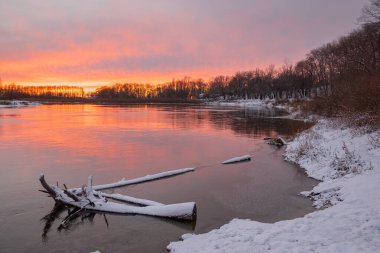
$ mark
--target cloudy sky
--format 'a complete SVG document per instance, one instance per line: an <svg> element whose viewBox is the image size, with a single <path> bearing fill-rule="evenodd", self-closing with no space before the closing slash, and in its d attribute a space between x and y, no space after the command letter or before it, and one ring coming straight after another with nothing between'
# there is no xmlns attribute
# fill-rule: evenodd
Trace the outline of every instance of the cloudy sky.
<svg viewBox="0 0 380 253"><path fill-rule="evenodd" d="M308 51L347 33L358 25L357 19L366 0L162 0L0 0L0 73L3 83L15 82L21 84L54 84L63 83L89 85L119 82L161 82L185 76L199 77L207 79L218 74L232 74L239 70L247 70L272 64L279 66L286 62L295 62L303 58Z"/></svg>

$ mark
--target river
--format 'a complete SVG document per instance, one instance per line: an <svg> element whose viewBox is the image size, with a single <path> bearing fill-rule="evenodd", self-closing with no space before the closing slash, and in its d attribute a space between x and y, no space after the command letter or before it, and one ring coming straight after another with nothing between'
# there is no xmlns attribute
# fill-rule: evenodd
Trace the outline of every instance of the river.
<svg viewBox="0 0 380 253"><path fill-rule="evenodd" d="M306 123L278 117L284 114L274 109L217 107L207 106L165 105L104 106L81 104L68 104L18 108L0 108L0 253L15 252L81 252L86 253L96 250L115 253L136 252L166 252L166 245L171 241L178 240L182 234L206 232L219 227L236 217L265 222L273 222L302 216L313 211L312 202L297 194L302 191L311 189L316 182L305 175L304 171L293 164L284 161L282 157L283 149L265 144L264 136L291 136L309 127ZM89 175L93 176L95 184L114 182L124 178L132 178L187 167L196 167L194 172L166 179L112 190L119 193L169 204L192 201L197 203L198 217L196 222L188 223L142 216L105 215L96 215L92 218L75 220L67 229L58 229L59 224L68 213L64 212L53 222L47 222L46 217L54 207L54 201L41 192L38 177L43 172L49 182L65 183L69 187L77 187L86 183ZM252 155L252 161L222 166L221 161L246 154Z"/></svg>

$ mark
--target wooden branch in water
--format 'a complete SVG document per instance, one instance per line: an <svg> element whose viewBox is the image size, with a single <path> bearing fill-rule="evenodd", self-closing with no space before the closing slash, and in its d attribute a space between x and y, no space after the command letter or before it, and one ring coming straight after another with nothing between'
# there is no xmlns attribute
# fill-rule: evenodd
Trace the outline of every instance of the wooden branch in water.
<svg viewBox="0 0 380 253"><path fill-rule="evenodd" d="M243 155L245 156L236 157L223 161L222 164L229 164L236 163L240 162L249 161L251 160L251 156L249 155Z"/></svg>
<svg viewBox="0 0 380 253"><path fill-rule="evenodd" d="M149 200L144 199L136 198L130 196L119 194L110 194L102 192L96 192L94 193L95 195L100 194L104 197L108 199L111 199L119 201L133 204L143 206L161 206L165 204Z"/></svg>
<svg viewBox="0 0 380 253"><path fill-rule="evenodd" d="M127 180L123 179L118 182L100 185L98 185L92 186L93 190L99 191L102 190L121 187L129 185L138 184L142 183L156 180L170 177L190 172L194 171L195 168L182 168L184 169L173 170L145 176L133 179ZM80 194L82 190L81 188L74 188L69 190L75 194Z"/></svg>
<svg viewBox="0 0 380 253"><path fill-rule="evenodd" d="M269 137L265 137L264 140L267 140L267 144L272 145L274 145L279 147L290 144L285 140L285 139L281 137L273 138Z"/></svg>
<svg viewBox="0 0 380 253"><path fill-rule="evenodd" d="M44 178L44 176L45 175L41 174L39 180L41 183L41 184L50 195L54 198L56 197L56 193L55 192L46 182Z"/></svg>
<svg viewBox="0 0 380 253"><path fill-rule="evenodd" d="M74 200L77 201L79 201L79 197L72 193L66 189L62 189L64 192L66 194Z"/></svg>
<svg viewBox="0 0 380 253"><path fill-rule="evenodd" d="M84 189L84 195L80 198L71 192L71 194L67 194L68 191L55 186L47 184L42 174L40 178L41 185L46 189L56 202L62 203L68 206L85 210L94 211L123 214L131 214L146 215L160 217L172 218L182 220L195 220L197 213L196 204L192 202L166 205L156 202L145 200L137 199L140 200L140 204L151 204L143 207L132 206L108 201L107 201L102 194L93 190L96 187L92 187L92 178L89 176L88 185ZM124 198L128 199L129 196L120 195L118 199ZM115 200L118 197L113 196Z"/></svg>

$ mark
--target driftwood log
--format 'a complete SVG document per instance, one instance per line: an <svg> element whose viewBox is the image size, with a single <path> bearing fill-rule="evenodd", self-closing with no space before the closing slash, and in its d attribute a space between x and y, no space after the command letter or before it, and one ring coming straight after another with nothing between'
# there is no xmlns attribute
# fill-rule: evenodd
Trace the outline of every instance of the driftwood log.
<svg viewBox="0 0 380 253"><path fill-rule="evenodd" d="M191 221L196 220L197 212L196 204L192 202L165 205L165 204L143 199L134 198L129 196L118 194L109 194L94 190L95 187L92 186L92 176L89 177L87 185L82 187L80 192L78 189L62 189L57 186L48 184L45 180L44 175L40 175L39 181L45 190L57 203L75 208L79 211L92 211L108 213L127 214L145 215ZM140 206L134 206L108 201L110 199L135 204ZM151 180L151 176L147 178Z"/></svg>
<svg viewBox="0 0 380 253"><path fill-rule="evenodd" d="M152 181L166 178L179 175L190 172L194 171L195 168L185 168L181 169L173 170L145 176L133 179L127 180L123 178L123 179L117 182L106 184L93 186L94 191L95 190L102 190L116 188L131 185ZM82 188L74 188L69 190L73 193L80 193L82 192Z"/></svg>
<svg viewBox="0 0 380 253"><path fill-rule="evenodd" d="M245 156L236 157L223 161L222 164L230 164L242 162L249 161L251 160L251 156L249 155L243 155Z"/></svg>
<svg viewBox="0 0 380 253"><path fill-rule="evenodd" d="M288 143L285 139L281 137L273 138L269 137L265 137L264 140L268 141L266 143L270 145L274 145L280 147L288 144Z"/></svg>

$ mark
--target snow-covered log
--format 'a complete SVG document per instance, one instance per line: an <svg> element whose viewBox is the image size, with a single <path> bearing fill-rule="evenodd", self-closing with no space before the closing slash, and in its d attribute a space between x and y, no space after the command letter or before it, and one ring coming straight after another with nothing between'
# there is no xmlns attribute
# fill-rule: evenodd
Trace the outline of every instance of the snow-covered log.
<svg viewBox="0 0 380 253"><path fill-rule="evenodd" d="M110 194L102 192L101 191L100 195L108 199L111 199L123 202L130 203L143 206L161 206L165 204L149 200L137 198L120 194ZM96 195L100 192L95 192L95 196Z"/></svg>
<svg viewBox="0 0 380 253"><path fill-rule="evenodd" d="M149 202L145 200L144 204L151 204L143 207L132 206L108 201L103 194L106 195L106 194L94 191L95 186L92 186L92 177L89 177L87 186L83 187L81 196L73 193L53 185L49 185L45 180L42 174L39 179L43 187L56 202L64 204L68 206L78 208L79 210L83 210L123 214L135 214L178 219L183 220L195 220L197 213L196 204L193 202L165 205L155 202ZM112 196L116 199L118 197Z"/></svg>
<svg viewBox="0 0 380 253"><path fill-rule="evenodd" d="M102 190L120 187L151 181L168 177L170 177L194 171L195 168L182 168L184 169L180 169L163 172L151 175L147 175L139 178L127 180L123 179L118 182L100 185L97 185L93 186L93 190L99 191ZM71 192L75 194L81 193L82 189L80 188L74 188L69 190Z"/></svg>
<svg viewBox="0 0 380 253"><path fill-rule="evenodd" d="M243 155L245 156L236 157L223 161L222 164L228 164L240 162L247 161L251 160L251 156L249 155Z"/></svg>

